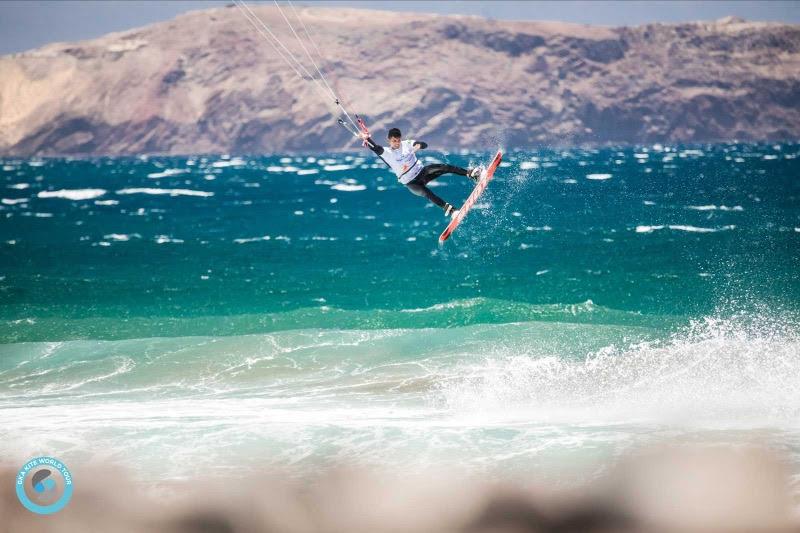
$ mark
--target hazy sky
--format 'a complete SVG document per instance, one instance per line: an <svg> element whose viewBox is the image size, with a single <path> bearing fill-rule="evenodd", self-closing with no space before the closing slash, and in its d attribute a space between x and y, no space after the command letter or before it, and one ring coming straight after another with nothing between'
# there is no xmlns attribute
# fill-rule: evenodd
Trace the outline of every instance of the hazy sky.
<svg viewBox="0 0 800 533"><path fill-rule="evenodd" d="M717 19L730 14L750 20L762 20L798 23L800 19L800 1L754 1L750 0L732 1L516 1L440 0L373 0L365 1L349 0L305 1L295 0L296 5L348 6L375 9L427 12L445 14L467 14L514 20L554 20L603 25L633 25L654 22L670 22ZM0 54L12 53L37 47L50 42L89 39L109 32L123 30L171 18L184 11L222 6L230 2L225 0L143 1L130 0L118 1L74 1L0 0Z"/></svg>

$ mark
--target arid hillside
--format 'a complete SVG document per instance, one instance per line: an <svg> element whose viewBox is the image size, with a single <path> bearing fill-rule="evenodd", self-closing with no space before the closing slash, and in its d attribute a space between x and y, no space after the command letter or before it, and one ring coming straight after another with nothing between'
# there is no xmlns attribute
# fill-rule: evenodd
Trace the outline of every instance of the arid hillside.
<svg viewBox="0 0 800 533"><path fill-rule="evenodd" d="M380 138L392 124L436 147L480 147L499 140L505 147L613 143L797 139L800 135L800 26L725 19L717 22L611 28L544 22L510 22L467 17L317 7L298 10L325 56L324 69L353 112L362 113ZM357 148L349 134L335 122L312 83L302 81L248 23L237 7L191 12L173 20L82 42L53 44L23 53L0 57L0 155L186 153L252 153ZM275 6L252 7L274 32L301 58L305 55Z"/></svg>

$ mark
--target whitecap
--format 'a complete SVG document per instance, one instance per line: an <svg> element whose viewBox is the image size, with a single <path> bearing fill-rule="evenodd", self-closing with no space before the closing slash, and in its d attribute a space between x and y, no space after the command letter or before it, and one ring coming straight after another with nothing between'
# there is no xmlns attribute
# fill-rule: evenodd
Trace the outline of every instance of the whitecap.
<svg viewBox="0 0 800 533"><path fill-rule="evenodd" d="M190 196L209 197L215 194L211 192L183 189L171 189L149 188L126 188L116 191L116 194L139 194L162 195L178 196L181 195Z"/></svg>
<svg viewBox="0 0 800 533"><path fill-rule="evenodd" d="M366 190L367 186L360 184L336 184L332 186L331 185L331 189L344 192L352 192Z"/></svg>
<svg viewBox="0 0 800 533"><path fill-rule="evenodd" d="M529 161L525 161L520 164L520 169L523 170L537 169L539 168L539 164L535 162Z"/></svg>
<svg viewBox="0 0 800 533"><path fill-rule="evenodd" d="M645 225L640 225L635 228L636 233L649 233L654 231L657 230L663 229L665 227L662 225L653 226Z"/></svg>
<svg viewBox="0 0 800 533"><path fill-rule="evenodd" d="M234 243L240 244L251 243L249 242L268 241L272 238L268 235L266 235L262 237L246 238L240 238L234 239Z"/></svg>
<svg viewBox="0 0 800 533"><path fill-rule="evenodd" d="M36 195L40 198L60 198L72 200L84 200L96 198L105 194L108 191L101 189L77 189L73 190L61 189L63 190L49 191L41 191Z"/></svg>
<svg viewBox="0 0 800 533"><path fill-rule="evenodd" d="M245 161L239 158L233 158L235 159L228 160L216 161L210 165L214 168L223 168L237 166L241 166L246 165Z"/></svg>
<svg viewBox="0 0 800 533"><path fill-rule="evenodd" d="M699 227L684 225L669 225L669 229L680 231L692 232L699 233L708 233L718 231L712 228Z"/></svg>
<svg viewBox="0 0 800 533"><path fill-rule="evenodd" d="M20 190L29 188L31 184L25 183L17 183L15 184L9 185L8 188Z"/></svg>
<svg viewBox="0 0 800 533"><path fill-rule="evenodd" d="M125 234L119 234L111 233L113 234L104 235L103 239L122 242L128 241L132 238L141 238L141 235L137 233L129 234L131 235Z"/></svg>
<svg viewBox="0 0 800 533"><path fill-rule="evenodd" d="M167 169L162 172L155 173L151 173L147 175L148 178L155 179L177 175L178 175L190 172L186 169Z"/></svg>
<svg viewBox="0 0 800 533"><path fill-rule="evenodd" d="M9 205L14 205L16 204L28 202L29 200L28 198L24 198L12 199L3 198L2 200L2 204Z"/></svg>
<svg viewBox="0 0 800 533"><path fill-rule="evenodd" d="M114 205L118 205L120 201L114 200L97 200L93 203L96 205L110 205L108 206Z"/></svg>
<svg viewBox="0 0 800 533"><path fill-rule="evenodd" d="M335 164L333 165L327 165L322 168L326 171L335 171L348 170L354 168L353 165L345 164Z"/></svg>
<svg viewBox="0 0 800 533"><path fill-rule="evenodd" d="M158 235L155 237L155 241L157 244L172 243L183 243L184 241L180 239L171 238L171 237L164 235Z"/></svg>
<svg viewBox="0 0 800 533"><path fill-rule="evenodd" d="M317 174L319 173L319 169L299 169L301 170L297 170L296 174L299 175L306 175Z"/></svg>
<svg viewBox="0 0 800 533"><path fill-rule="evenodd" d="M744 211L743 207L739 205L734 206L730 207L725 205L718 206L711 204L707 205L691 206L686 206L687 209L702 211L711 211L715 210L726 211Z"/></svg>
<svg viewBox="0 0 800 533"><path fill-rule="evenodd" d="M586 175L586 179L593 180L606 180L611 178L613 174L598 173L594 173L592 174L588 174Z"/></svg>
<svg viewBox="0 0 800 533"><path fill-rule="evenodd" d="M681 231L693 233L710 233L735 229L736 225L728 225L717 228L698 227L689 225L657 225L651 226L641 225L636 227L636 233L650 233L656 230L660 230L666 228L676 231Z"/></svg>

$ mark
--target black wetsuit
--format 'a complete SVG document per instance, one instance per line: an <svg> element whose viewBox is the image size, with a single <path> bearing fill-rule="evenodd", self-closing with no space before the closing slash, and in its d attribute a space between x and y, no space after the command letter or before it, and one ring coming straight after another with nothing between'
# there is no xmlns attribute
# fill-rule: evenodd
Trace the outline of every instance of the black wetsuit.
<svg viewBox="0 0 800 533"><path fill-rule="evenodd" d="M464 176L468 176L468 170L460 167L446 164L432 164L423 167L419 174L411 181L405 185L413 194L427 198L436 205L444 209L448 204L427 187L428 182L436 179L442 175L450 173ZM367 141L367 146L383 160L384 147L376 143L370 138ZM428 146L426 142L417 141L414 145L419 145L420 149L424 149Z"/></svg>

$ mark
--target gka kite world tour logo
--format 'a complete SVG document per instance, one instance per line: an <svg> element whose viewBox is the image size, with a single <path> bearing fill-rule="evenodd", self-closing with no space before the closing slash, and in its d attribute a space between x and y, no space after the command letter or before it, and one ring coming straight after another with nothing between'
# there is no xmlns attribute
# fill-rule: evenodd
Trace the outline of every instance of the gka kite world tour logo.
<svg viewBox="0 0 800 533"><path fill-rule="evenodd" d="M59 511L64 508L71 498L73 490L72 476L64 464L58 460L50 457L37 457L26 463L19 471L16 478L16 493L21 503L30 511L40 514L51 514Z"/></svg>

